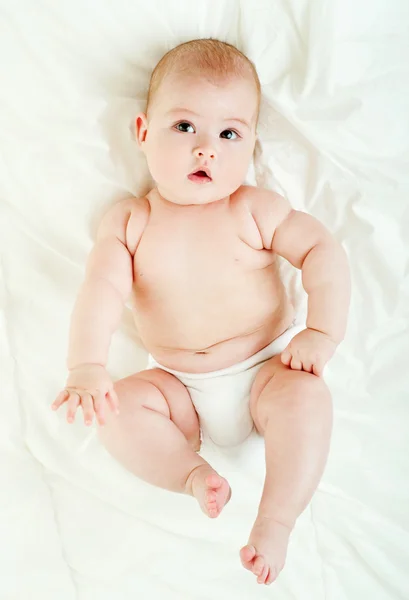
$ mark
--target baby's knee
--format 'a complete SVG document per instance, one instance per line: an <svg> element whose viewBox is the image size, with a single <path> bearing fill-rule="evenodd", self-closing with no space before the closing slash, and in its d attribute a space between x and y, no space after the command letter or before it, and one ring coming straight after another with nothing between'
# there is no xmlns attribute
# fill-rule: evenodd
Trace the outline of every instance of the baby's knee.
<svg viewBox="0 0 409 600"><path fill-rule="evenodd" d="M270 418L274 418L276 411L283 411L292 418L304 420L311 418L315 414L326 415L332 411L331 395L328 388L323 379L312 374L301 371L287 371L280 376L272 377L265 386L254 408L257 414L257 421L263 429Z"/></svg>
<svg viewBox="0 0 409 600"><path fill-rule="evenodd" d="M288 401L292 407L300 409L309 410L314 407L320 407L331 402L331 395L327 385L322 378L310 373L304 372L297 372L298 376L294 381L292 386L288 389Z"/></svg>
<svg viewBox="0 0 409 600"><path fill-rule="evenodd" d="M298 372L298 377L294 378L293 384L286 389L282 399L282 405L289 414L307 421L317 415L320 417L326 417L332 413L332 401L330 392L326 384L323 379L315 375L304 372Z"/></svg>
<svg viewBox="0 0 409 600"><path fill-rule="evenodd" d="M142 408L146 408L162 414L169 418L170 416L170 411L168 403L163 393L154 382L150 380L149 376L145 376L145 370L120 380L114 384L115 390L118 396L121 414L129 418L136 413Z"/></svg>

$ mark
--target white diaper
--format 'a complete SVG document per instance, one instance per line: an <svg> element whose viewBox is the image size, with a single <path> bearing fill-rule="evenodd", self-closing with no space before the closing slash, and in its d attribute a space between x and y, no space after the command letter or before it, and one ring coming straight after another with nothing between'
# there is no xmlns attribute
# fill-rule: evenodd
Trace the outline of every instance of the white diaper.
<svg viewBox="0 0 409 600"><path fill-rule="evenodd" d="M215 444L222 446L233 446L241 443L249 436L253 429L254 425L250 412L249 404L251 387L259 370L267 360L283 351L294 336L305 328L305 324L299 324L293 323L291 327L267 346L249 358L241 362L220 370L203 373L186 373L170 369L159 364L150 354L147 369L160 368L176 376L187 388L199 417L202 433L208 435Z"/></svg>

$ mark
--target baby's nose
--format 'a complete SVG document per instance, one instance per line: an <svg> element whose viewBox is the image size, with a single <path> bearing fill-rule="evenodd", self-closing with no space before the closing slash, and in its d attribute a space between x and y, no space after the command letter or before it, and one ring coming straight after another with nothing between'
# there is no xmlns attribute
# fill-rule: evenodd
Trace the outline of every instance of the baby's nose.
<svg viewBox="0 0 409 600"><path fill-rule="evenodd" d="M216 157L216 152L212 146L208 145L203 145L196 147L193 152L196 158L206 158L215 159Z"/></svg>

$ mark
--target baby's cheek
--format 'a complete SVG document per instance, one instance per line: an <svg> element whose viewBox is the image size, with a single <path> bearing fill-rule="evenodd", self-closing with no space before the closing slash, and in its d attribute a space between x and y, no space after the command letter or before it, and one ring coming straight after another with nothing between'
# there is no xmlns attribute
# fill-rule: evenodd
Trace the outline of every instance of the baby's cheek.
<svg viewBox="0 0 409 600"><path fill-rule="evenodd" d="M247 165L235 157L233 157L226 163L226 169L223 174L225 178L225 184L229 183L229 187L233 187L236 189L243 184L243 179L246 175L247 169Z"/></svg>
<svg viewBox="0 0 409 600"><path fill-rule="evenodd" d="M155 181L160 181L172 179L172 174L174 175L176 169L177 155L173 149L173 151L165 145L155 145L155 147L151 147L147 159L149 170Z"/></svg>
<svg viewBox="0 0 409 600"><path fill-rule="evenodd" d="M244 176L245 177L249 168L251 160L251 154L250 156L247 148L242 148L237 151L230 161L231 169L231 173L233 178L235 177L239 179Z"/></svg>

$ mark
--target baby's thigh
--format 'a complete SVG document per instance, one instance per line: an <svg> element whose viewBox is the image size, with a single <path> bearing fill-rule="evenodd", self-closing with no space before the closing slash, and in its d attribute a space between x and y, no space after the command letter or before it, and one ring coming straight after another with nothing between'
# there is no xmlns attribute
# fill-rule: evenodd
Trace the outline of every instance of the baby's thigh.
<svg viewBox="0 0 409 600"><path fill-rule="evenodd" d="M189 392L182 382L173 375L159 368L155 368L140 372L118 381L114 384L115 390L119 398L120 414L123 418L132 417L141 408L149 409L157 412L172 420L189 441L197 440L199 435L199 423L197 414L191 400Z"/></svg>

